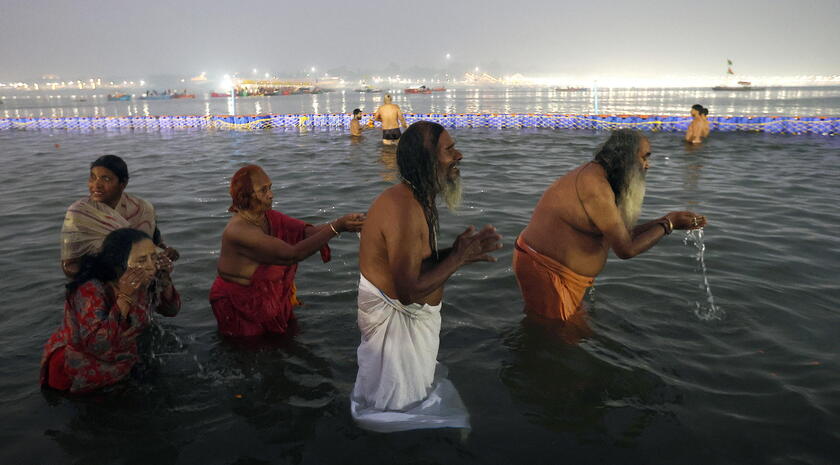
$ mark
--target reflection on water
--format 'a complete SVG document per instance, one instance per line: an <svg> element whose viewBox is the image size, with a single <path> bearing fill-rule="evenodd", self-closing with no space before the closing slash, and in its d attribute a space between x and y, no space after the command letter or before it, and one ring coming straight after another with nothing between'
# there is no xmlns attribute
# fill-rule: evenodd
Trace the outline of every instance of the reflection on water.
<svg viewBox="0 0 840 465"><path fill-rule="evenodd" d="M690 195L697 194L701 179L703 166L702 157L704 152L703 148L703 144L694 144L686 142L683 144L684 150L683 154L687 159L684 170L684 181L685 191Z"/></svg>
<svg viewBox="0 0 840 465"><path fill-rule="evenodd" d="M77 116L119 116L135 114L166 115L200 114L203 110L212 114L255 114L257 105L270 112L289 113L347 112L357 107L370 111L380 103L382 94L367 94L344 90L324 93L236 99L237 111L232 113L227 99L209 97L208 93L198 93L197 98L148 101L142 111L134 103L108 102L106 94L98 94L93 91L73 91L86 93L74 98L38 98L38 93L7 90L0 94L3 101L1 117L29 117L49 115L56 112L63 116L65 110ZM740 115L753 116L769 115L792 116L840 116L840 87L790 89L780 88L759 92L715 92L708 89L597 89L599 112L603 114L632 114L687 115L691 104L700 103L709 108L712 116ZM537 113L541 112L564 113L592 113L596 94L591 90L568 92L549 89L507 88L451 89L442 93L407 95L400 89L388 90L406 113Z"/></svg>
<svg viewBox="0 0 840 465"><path fill-rule="evenodd" d="M568 344L558 332L524 318L520 326L503 336L503 344L511 353L510 360L503 363L500 373L501 380L510 391L515 400L523 405L522 413L529 421L557 431L574 433L584 441L598 431L599 441L609 440L622 447L632 447L658 414L662 403L676 401L660 381L645 372L629 370L609 364L594 356L579 344Z"/></svg>
<svg viewBox="0 0 840 465"><path fill-rule="evenodd" d="M388 145L382 144L379 153L380 154L379 161L384 168L381 173L381 177L384 182L391 183L395 183L397 180L398 168L396 158L396 145Z"/></svg>

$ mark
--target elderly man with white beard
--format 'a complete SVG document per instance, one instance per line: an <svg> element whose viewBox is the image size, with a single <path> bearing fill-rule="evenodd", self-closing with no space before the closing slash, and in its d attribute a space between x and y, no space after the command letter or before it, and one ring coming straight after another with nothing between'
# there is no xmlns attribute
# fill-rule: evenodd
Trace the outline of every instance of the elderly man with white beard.
<svg viewBox="0 0 840 465"><path fill-rule="evenodd" d="M359 368L351 400L351 413L360 427L379 432L389 432L425 428L469 428L468 414L454 386L445 376L445 368L437 363L444 284L456 270L470 263L496 260L489 254L500 248L500 237L491 225L477 232L472 225L457 237L452 247L439 250L437 201L443 200L451 210L460 202L460 171L458 166L463 157L449 133L439 124L421 121L411 125L400 139L396 155L401 181L378 196L369 209L367 219L362 230L359 257L361 274L358 292L358 325L361 332L361 342L357 351Z"/></svg>
<svg viewBox="0 0 840 465"><path fill-rule="evenodd" d="M636 226L645 195L645 175L650 163L650 143L642 133L636 130L622 129L613 132L591 161L580 166L555 181L544 193L535 209L530 222L517 239L513 256L513 268L525 302L525 311L528 316L565 322L577 315L584 293L604 267L609 249L622 259L632 258L647 250L675 229L693 229L703 227L707 218L688 211L671 212L660 218Z"/></svg>

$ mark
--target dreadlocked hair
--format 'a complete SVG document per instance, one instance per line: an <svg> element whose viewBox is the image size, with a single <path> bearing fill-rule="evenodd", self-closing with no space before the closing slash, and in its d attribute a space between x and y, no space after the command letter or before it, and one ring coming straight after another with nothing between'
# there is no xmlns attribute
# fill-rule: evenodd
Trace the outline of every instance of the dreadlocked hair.
<svg viewBox="0 0 840 465"><path fill-rule="evenodd" d="M593 160L598 163L605 169L608 181L617 201L627 187L627 173L634 166L638 164L637 153L644 137L640 131L632 129L620 129L612 132L610 137L599 149Z"/></svg>
<svg viewBox="0 0 840 465"><path fill-rule="evenodd" d="M412 124L400 138L396 153L397 162L401 179L409 186L415 198L423 209L429 232L429 246L437 258L438 252L436 240L439 228L436 200L437 193L441 190L438 174L437 148L440 136L444 130L443 126L433 122L419 121Z"/></svg>

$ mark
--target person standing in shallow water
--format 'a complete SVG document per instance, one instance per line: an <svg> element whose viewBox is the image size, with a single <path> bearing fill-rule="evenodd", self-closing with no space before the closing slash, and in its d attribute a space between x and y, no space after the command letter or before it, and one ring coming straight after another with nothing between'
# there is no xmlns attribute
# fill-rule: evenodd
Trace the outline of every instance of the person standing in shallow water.
<svg viewBox="0 0 840 465"><path fill-rule="evenodd" d="M649 140L639 131L623 129L615 131L599 150L593 161L580 166L554 182L545 192L535 208L531 221L517 239L513 257L513 269L525 302L525 311L529 316L565 321L575 316L586 289L594 284L595 277L603 270L610 248L620 259L629 259L647 250L675 229L695 229L706 225L706 217L687 211L671 212L660 218L636 226L645 195L645 175L649 167L651 154Z"/></svg>
<svg viewBox="0 0 840 465"><path fill-rule="evenodd" d="M360 121L363 115L362 111L357 108L353 110L353 114L352 118L350 122L350 133L352 137L361 137L364 129L361 125Z"/></svg>
<svg viewBox="0 0 840 465"><path fill-rule="evenodd" d="M366 216L360 213L348 214L330 223L315 226L273 210L272 182L263 170L254 164L239 169L231 180L230 193L233 201L229 211L234 213L223 232L220 256L217 267L218 275L211 288L210 303L221 334L228 336L253 336L285 333L290 320L294 318L293 307L299 305L294 279L298 263L320 250L323 262L330 260L329 241L344 231L360 231Z"/></svg>
<svg viewBox="0 0 840 465"><path fill-rule="evenodd" d="M698 144L702 142L704 138L708 137L709 133L709 124L705 115L708 115L708 110L698 103L692 106L690 113L693 119L688 128L684 137L684 141L693 144Z"/></svg>
<svg viewBox="0 0 840 465"><path fill-rule="evenodd" d="M357 318L362 340L357 351L359 368L351 400L351 414L361 427L375 431L388 432L422 428L469 427L468 415L454 386L445 377L445 371L437 362L441 317L440 313L444 285L455 271L470 263L496 260L489 254L500 248L500 237L491 225L478 232L471 226L458 236L451 248L438 249L438 214L436 204L440 198L453 210L460 202L460 172L458 166L462 158L451 136L439 124L422 121L410 125L397 146L397 161L401 182L385 190L371 205L368 218L362 231L359 256L360 266Z"/></svg>
<svg viewBox="0 0 840 465"><path fill-rule="evenodd" d="M132 229L119 229L108 234L103 243L101 252L84 256L79 263L79 268L73 279L66 287L64 319L61 326L46 343L41 361L40 385L74 393L84 393L114 384L126 378L139 360L137 339L150 324L152 311L171 317L177 314L181 305L179 296L171 280L172 262L157 250L149 236L140 231Z"/></svg>
<svg viewBox="0 0 840 465"><path fill-rule="evenodd" d="M152 237L154 242L170 260L175 261L180 257L178 251L164 244L157 226L155 210L151 203L141 198L124 192L129 180L127 165L120 157L113 155L105 155L100 157L91 164L88 182L89 196L73 203L67 210L61 231L61 267L67 277L72 278L78 270L79 261L84 255L98 252L104 238L112 231L122 228L130 228L139 230Z"/></svg>
<svg viewBox="0 0 840 465"><path fill-rule="evenodd" d="M396 145L401 137L400 127L406 128L407 124L399 106L392 102L392 97L389 93L383 96L383 105L378 108L372 117L376 121L381 121L383 133L382 136L384 145Z"/></svg>

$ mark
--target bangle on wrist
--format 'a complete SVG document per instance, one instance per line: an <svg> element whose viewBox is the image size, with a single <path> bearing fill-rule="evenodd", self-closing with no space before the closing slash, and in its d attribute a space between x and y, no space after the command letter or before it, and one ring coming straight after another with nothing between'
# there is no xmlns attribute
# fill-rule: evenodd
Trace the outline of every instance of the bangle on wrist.
<svg viewBox="0 0 840 465"><path fill-rule="evenodd" d="M665 232L665 235L670 235L673 230L673 224L670 219L666 216L665 216L660 223L662 225Z"/></svg>
<svg viewBox="0 0 840 465"><path fill-rule="evenodd" d="M328 223L330 228L336 236L340 236L340 234L337 230L333 225L331 221L330 223Z"/></svg>

